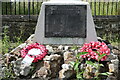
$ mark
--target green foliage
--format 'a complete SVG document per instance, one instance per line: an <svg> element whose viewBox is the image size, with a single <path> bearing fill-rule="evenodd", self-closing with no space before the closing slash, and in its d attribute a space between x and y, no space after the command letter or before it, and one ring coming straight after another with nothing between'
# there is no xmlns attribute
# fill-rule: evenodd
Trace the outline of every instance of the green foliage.
<svg viewBox="0 0 120 80"><path fill-rule="evenodd" d="M14 43L10 40L10 36L8 36L8 31L9 33L8 29L9 30L8 28L4 28L3 30L3 34L1 35L3 35L2 40L2 47L1 45L2 49L2 54L8 53L8 52L14 48L19 45L23 42L21 39L23 37L19 36L20 37L14 36L15 40L16 38L16 43ZM22 33L21 31L20 35Z"/></svg>
<svg viewBox="0 0 120 80"><path fill-rule="evenodd" d="M74 46L70 49L73 50L77 50L79 48L76 46Z"/></svg>
<svg viewBox="0 0 120 80"><path fill-rule="evenodd" d="M84 55L88 53L89 52L79 52L76 56L76 57L80 57L80 55Z"/></svg>
<svg viewBox="0 0 120 80"><path fill-rule="evenodd" d="M80 66L82 63L83 65L82 60L83 60L80 56L80 55L84 55L88 53L89 52L80 52L76 55L76 59L77 58L75 62L70 62L71 65L73 65L73 67L76 72L76 78L79 80L83 80L87 79L84 77L84 72L85 74L86 68L85 67L81 69ZM92 77L92 80L100 80L99 74L100 75L102 75L107 76L113 74L109 72L101 73L99 72L100 68L100 67L104 67L104 65L99 63L100 60L105 56L107 55L105 54L100 55L98 52L99 56L98 62L94 62L86 60L85 61L84 65L90 65L94 68L95 68L96 71L98 71L97 75L96 73L94 77Z"/></svg>
<svg viewBox="0 0 120 80"><path fill-rule="evenodd" d="M8 52L10 47L10 39L8 35L7 37L7 31L8 31L6 27L4 30L3 36L4 36L2 39L2 52L3 54Z"/></svg>
<svg viewBox="0 0 120 80"><path fill-rule="evenodd" d="M102 54L100 55L99 53L99 56L98 61L100 61L105 55L106 57L106 54Z"/></svg>
<svg viewBox="0 0 120 80"><path fill-rule="evenodd" d="M99 73L99 75L104 75L109 76L107 75L112 75L112 73L108 72L104 73Z"/></svg>
<svg viewBox="0 0 120 80"><path fill-rule="evenodd" d="M94 65L95 64L91 61L86 61L86 64Z"/></svg>
<svg viewBox="0 0 120 80"><path fill-rule="evenodd" d="M82 76L83 72L83 71L79 72L78 72L76 76L78 78L76 79L84 80Z"/></svg>
<svg viewBox="0 0 120 80"><path fill-rule="evenodd" d="M3 54L7 53L19 45L23 42L22 40L22 36L16 37L18 36L13 36L16 41L14 44L13 41L10 40L10 36L8 36L9 28L6 27L8 26L4 26L3 32L2 35L3 36L1 41L2 45L1 44L2 49L1 53ZM13 71L13 64L10 63L10 64L5 65L4 63L5 67L3 68L3 72L2 70L4 76L0 77L1 78L5 80L9 80L7 79L11 80L15 80L15 76L16 77ZM22 31L18 34L22 34L23 32ZM13 33L14 33L14 32L13 31Z"/></svg>
<svg viewBox="0 0 120 80"><path fill-rule="evenodd" d="M9 80L7 79L12 80L10 79L14 80L16 77L13 71L13 65L11 64L10 63L8 67L8 64L5 68L4 66L3 72L3 76L2 77L1 76L2 80Z"/></svg>

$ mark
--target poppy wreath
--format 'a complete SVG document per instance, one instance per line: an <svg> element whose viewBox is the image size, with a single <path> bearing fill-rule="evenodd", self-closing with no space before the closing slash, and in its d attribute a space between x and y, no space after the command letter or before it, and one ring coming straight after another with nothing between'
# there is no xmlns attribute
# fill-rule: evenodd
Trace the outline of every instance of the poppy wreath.
<svg viewBox="0 0 120 80"><path fill-rule="evenodd" d="M23 58L27 55L32 58L34 58L33 62L38 62L38 60L42 60L46 55L47 54L49 53L47 53L48 51L44 45L40 45L39 43L34 43L32 44L31 44L27 46L20 51L21 55L22 58L23 56ZM32 49L40 49L41 53L42 54L36 55L32 55L28 54L29 50L31 50Z"/></svg>
<svg viewBox="0 0 120 80"><path fill-rule="evenodd" d="M103 54L107 54L100 60L103 61L107 59L107 55L111 54L110 53L110 50L107 45L103 42L98 42L100 41L95 42L93 41L89 43L85 43L83 46L80 50L80 52L89 52L87 54L83 55L80 56L83 58L87 58L88 60L93 59L98 61L99 54L102 55Z"/></svg>

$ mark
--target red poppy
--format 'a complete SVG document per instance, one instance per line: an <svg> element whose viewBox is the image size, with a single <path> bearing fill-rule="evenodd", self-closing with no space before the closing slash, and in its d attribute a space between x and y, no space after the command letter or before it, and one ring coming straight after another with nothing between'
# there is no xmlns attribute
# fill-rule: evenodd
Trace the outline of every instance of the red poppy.
<svg viewBox="0 0 120 80"><path fill-rule="evenodd" d="M47 51L48 51L44 45L40 45L39 43L35 43L31 44L27 46L20 51L21 53L21 57L23 57L23 58L27 55L35 59L34 60L33 62L38 62L38 60L42 60L46 55L47 53L48 55ZM33 51L31 50L33 49L36 50L34 49L39 50L39 53L36 53L32 52L35 54L33 55L34 54L29 54L29 51Z"/></svg>
<svg viewBox="0 0 120 80"><path fill-rule="evenodd" d="M110 54L110 50L104 42L101 42L103 43L96 41L98 42L91 41L93 42L87 43L86 42L80 50L80 52L88 52L88 54L82 55L80 56L83 58L87 58L88 60L93 59L98 60L99 55L98 54L102 55L100 54L106 54L106 56L105 56L100 60L102 61L106 60L108 54L109 55Z"/></svg>

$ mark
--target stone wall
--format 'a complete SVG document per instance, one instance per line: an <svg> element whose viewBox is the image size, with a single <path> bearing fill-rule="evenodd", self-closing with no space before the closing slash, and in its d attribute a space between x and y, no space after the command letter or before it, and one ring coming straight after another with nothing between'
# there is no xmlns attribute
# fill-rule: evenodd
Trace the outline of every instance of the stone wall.
<svg viewBox="0 0 120 80"><path fill-rule="evenodd" d="M37 16L21 16L23 15L19 16L19 15L14 16L10 15L5 15L7 16L2 16L2 23L3 27L2 25L3 31L4 34L4 29L6 28L8 32L7 33L8 36L10 36L11 41L16 42L15 37L15 36L18 37L22 38L24 42L31 34L33 34L34 33L36 24L37 22Z"/></svg>

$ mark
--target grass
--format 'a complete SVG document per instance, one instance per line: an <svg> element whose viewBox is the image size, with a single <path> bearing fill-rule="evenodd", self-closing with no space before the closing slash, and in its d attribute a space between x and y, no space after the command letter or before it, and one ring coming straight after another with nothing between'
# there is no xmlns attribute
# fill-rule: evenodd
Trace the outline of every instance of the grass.
<svg viewBox="0 0 120 80"><path fill-rule="evenodd" d="M120 46L120 42L112 42L111 44L114 46L119 47Z"/></svg>
<svg viewBox="0 0 120 80"><path fill-rule="evenodd" d="M15 44L14 42L10 40L10 36L7 35L8 31L9 32L7 28L4 28L4 32L3 30L4 34L3 32L3 37L1 41L2 46L0 46L2 49L2 54L8 53L9 52L16 47L22 43L23 43L23 40L20 39L22 39L20 35L19 37L14 36L14 40L15 38L16 40Z"/></svg>

